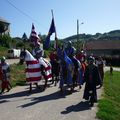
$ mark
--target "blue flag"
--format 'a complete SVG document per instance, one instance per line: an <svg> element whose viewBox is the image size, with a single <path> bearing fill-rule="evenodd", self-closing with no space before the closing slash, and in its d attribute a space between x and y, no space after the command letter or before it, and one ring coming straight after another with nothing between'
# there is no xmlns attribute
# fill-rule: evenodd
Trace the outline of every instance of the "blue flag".
<svg viewBox="0 0 120 120"><path fill-rule="evenodd" d="M72 85L73 84L72 77L72 71L71 71L73 69L73 64L72 60L68 57L65 51L64 52L64 59L66 63L67 71L68 72L67 75L67 84ZM71 70L70 71L70 68L71 66Z"/></svg>
<svg viewBox="0 0 120 120"><path fill-rule="evenodd" d="M56 32L55 28L54 19L52 17L52 20L50 28L48 34L44 43L44 48L47 49L50 47L50 36L53 35L51 34Z"/></svg>

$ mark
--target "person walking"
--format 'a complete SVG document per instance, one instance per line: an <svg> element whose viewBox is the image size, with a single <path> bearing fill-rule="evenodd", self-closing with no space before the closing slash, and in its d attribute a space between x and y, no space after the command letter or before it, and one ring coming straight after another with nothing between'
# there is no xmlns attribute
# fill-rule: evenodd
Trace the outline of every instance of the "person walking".
<svg viewBox="0 0 120 120"><path fill-rule="evenodd" d="M99 89L102 85L102 81L99 73L98 67L94 64L94 57L90 56L88 60L88 66L86 68L84 76L85 86L83 97L83 99L88 100L89 100L90 104L90 106L93 106L96 101L97 103L97 87L99 84Z"/></svg>
<svg viewBox="0 0 120 120"><path fill-rule="evenodd" d="M103 81L104 77L104 65L102 57L101 56L97 58L99 59L96 61L96 66L97 64L98 68L102 81Z"/></svg>

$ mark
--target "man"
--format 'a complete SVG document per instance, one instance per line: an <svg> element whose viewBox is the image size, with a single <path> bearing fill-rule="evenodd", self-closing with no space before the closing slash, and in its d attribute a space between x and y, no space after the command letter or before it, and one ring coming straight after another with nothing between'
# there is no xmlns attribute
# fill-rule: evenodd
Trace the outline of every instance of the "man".
<svg viewBox="0 0 120 120"><path fill-rule="evenodd" d="M2 88L1 93L3 93L6 87L8 92L10 89L11 87L12 89L12 87L9 81L10 79L10 67L8 63L6 62L6 58L3 56L1 59L1 66L2 80Z"/></svg>
<svg viewBox="0 0 120 120"><path fill-rule="evenodd" d="M99 72L98 68L94 63L94 59L91 55L88 60L88 66L86 68L84 76L84 81L86 82L85 87L83 98L86 100L89 100L91 106L93 106L96 101L97 103L97 89L96 91L97 87L96 86L100 85L100 88L102 86L102 82Z"/></svg>
<svg viewBox="0 0 120 120"><path fill-rule="evenodd" d="M97 58L99 59L96 61L96 65L98 66L98 70L99 70L102 81L103 81L104 77L104 65L102 57L101 56Z"/></svg>
<svg viewBox="0 0 120 120"><path fill-rule="evenodd" d="M34 49L32 51L33 56L38 59L39 58L44 56L44 50L41 48L40 43L41 42L37 42L36 46L34 46Z"/></svg>
<svg viewBox="0 0 120 120"><path fill-rule="evenodd" d="M66 49L65 50L66 53L69 58L72 58L75 53L76 49L72 46L72 42L70 41L69 41Z"/></svg>
<svg viewBox="0 0 120 120"><path fill-rule="evenodd" d="M55 80L55 86L57 83L59 78L59 74L60 68L58 58L57 52L54 48L52 52L50 52L49 59L50 57L50 62L52 66L52 85L54 82ZM55 78L55 79L54 80L54 78Z"/></svg>

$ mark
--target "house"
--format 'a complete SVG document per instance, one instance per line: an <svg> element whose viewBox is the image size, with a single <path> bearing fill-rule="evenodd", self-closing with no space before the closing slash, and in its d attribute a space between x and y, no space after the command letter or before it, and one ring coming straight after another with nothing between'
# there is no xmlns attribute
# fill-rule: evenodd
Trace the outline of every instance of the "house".
<svg viewBox="0 0 120 120"><path fill-rule="evenodd" d="M89 55L93 54L95 56L100 56L104 58L105 59L110 62L110 61L115 62L117 62L117 64L120 60L120 40L90 40L92 41L87 41L84 45L84 47L86 50L87 55Z"/></svg>
<svg viewBox="0 0 120 120"><path fill-rule="evenodd" d="M2 35L5 34L9 35L10 33L10 23L2 18L0 16L0 29L3 29L0 31Z"/></svg>

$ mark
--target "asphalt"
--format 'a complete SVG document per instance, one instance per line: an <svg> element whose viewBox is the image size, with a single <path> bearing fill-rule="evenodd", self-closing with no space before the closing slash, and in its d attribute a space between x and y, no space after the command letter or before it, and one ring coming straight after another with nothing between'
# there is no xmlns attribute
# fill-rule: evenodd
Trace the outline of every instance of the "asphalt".
<svg viewBox="0 0 120 120"><path fill-rule="evenodd" d="M0 96L0 120L96 120L97 104L93 105L95 106L91 108L88 103L82 99L84 87L84 85L82 89L76 88L74 92L71 95L67 89L63 95L60 94L59 90L59 86L50 85L45 91L37 90L34 88L32 94L28 93L28 90L29 86L17 87L14 88ZM98 95L100 98L101 90L98 91L99 95ZM42 84L42 82L38 84Z"/></svg>
<svg viewBox="0 0 120 120"><path fill-rule="evenodd" d="M12 88L9 92L6 92L2 95L0 95L0 120L98 120L96 117L96 113L98 109L97 107L97 103L91 108L88 103L84 99L83 101L83 96L84 86L82 86L82 89L76 88L75 89L75 90L71 95L68 90L65 90L65 92L62 96L59 91L59 86L57 83L57 86L51 85L44 91L34 88L32 94L28 93L29 86L26 85L26 86ZM102 98L101 97L102 89L98 89L98 99ZM44 84L43 83L42 80L39 84L40 85ZM109 70L109 68L106 68L106 70Z"/></svg>

